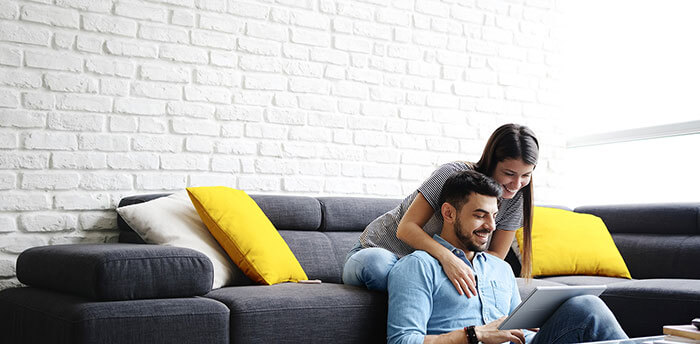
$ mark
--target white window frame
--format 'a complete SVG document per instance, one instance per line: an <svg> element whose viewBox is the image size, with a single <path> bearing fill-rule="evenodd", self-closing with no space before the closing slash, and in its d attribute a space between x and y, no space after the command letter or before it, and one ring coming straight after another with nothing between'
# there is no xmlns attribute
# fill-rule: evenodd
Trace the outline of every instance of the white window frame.
<svg viewBox="0 0 700 344"><path fill-rule="evenodd" d="M646 127L622 130L580 136L572 138L567 141L567 148L571 148L591 146L623 142L645 140L677 136L700 134L700 120L695 121L681 122Z"/></svg>

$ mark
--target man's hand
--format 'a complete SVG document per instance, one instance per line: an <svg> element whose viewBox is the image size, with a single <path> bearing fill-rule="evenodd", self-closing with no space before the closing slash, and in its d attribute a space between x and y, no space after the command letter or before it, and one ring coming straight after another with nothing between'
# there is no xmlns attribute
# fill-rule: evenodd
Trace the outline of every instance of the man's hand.
<svg viewBox="0 0 700 344"><path fill-rule="evenodd" d="M444 271L447 276L457 290L460 295L466 295L469 299L472 295L476 295L476 283L473 271L465 262L450 252L450 254L444 256L440 261Z"/></svg>
<svg viewBox="0 0 700 344"><path fill-rule="evenodd" d="M494 344L507 342L511 342L521 344L525 343L524 333L520 330L498 330L498 326L507 318L505 316L488 324L481 326L476 326L475 330L478 340L486 344Z"/></svg>

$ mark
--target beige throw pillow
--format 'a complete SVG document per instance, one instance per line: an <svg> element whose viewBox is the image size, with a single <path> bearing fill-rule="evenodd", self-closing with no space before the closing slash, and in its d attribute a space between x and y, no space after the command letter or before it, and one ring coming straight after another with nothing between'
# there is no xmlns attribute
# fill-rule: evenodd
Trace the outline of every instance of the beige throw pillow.
<svg viewBox="0 0 700 344"><path fill-rule="evenodd" d="M214 274L213 288L220 288L231 283L233 276L232 268L233 263L223 249L214 238L202 221L185 190L166 196L142 203L121 207L116 210L125 221L146 243L189 248L205 254L212 261Z"/></svg>

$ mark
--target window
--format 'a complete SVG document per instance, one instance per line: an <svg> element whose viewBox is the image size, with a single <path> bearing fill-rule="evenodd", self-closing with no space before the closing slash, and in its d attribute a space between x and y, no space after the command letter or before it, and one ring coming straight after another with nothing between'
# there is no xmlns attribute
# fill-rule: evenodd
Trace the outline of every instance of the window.
<svg viewBox="0 0 700 344"><path fill-rule="evenodd" d="M700 46L696 43L700 25L696 15L700 12L700 2L687 0L651 1L614 0L570 1L563 2L562 69L563 111L569 119L565 202L571 206L590 204L675 202L700 202L700 179L700 158L696 157L700 148L700 65Z"/></svg>

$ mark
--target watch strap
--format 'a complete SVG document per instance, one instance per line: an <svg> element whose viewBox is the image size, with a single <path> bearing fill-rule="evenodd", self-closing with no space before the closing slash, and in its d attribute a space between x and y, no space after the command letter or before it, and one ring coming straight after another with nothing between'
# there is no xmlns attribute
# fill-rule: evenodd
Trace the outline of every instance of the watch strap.
<svg viewBox="0 0 700 344"><path fill-rule="evenodd" d="M478 339L475 330L475 326L469 326L464 328L465 332L467 336L467 343L470 344L478 344Z"/></svg>

